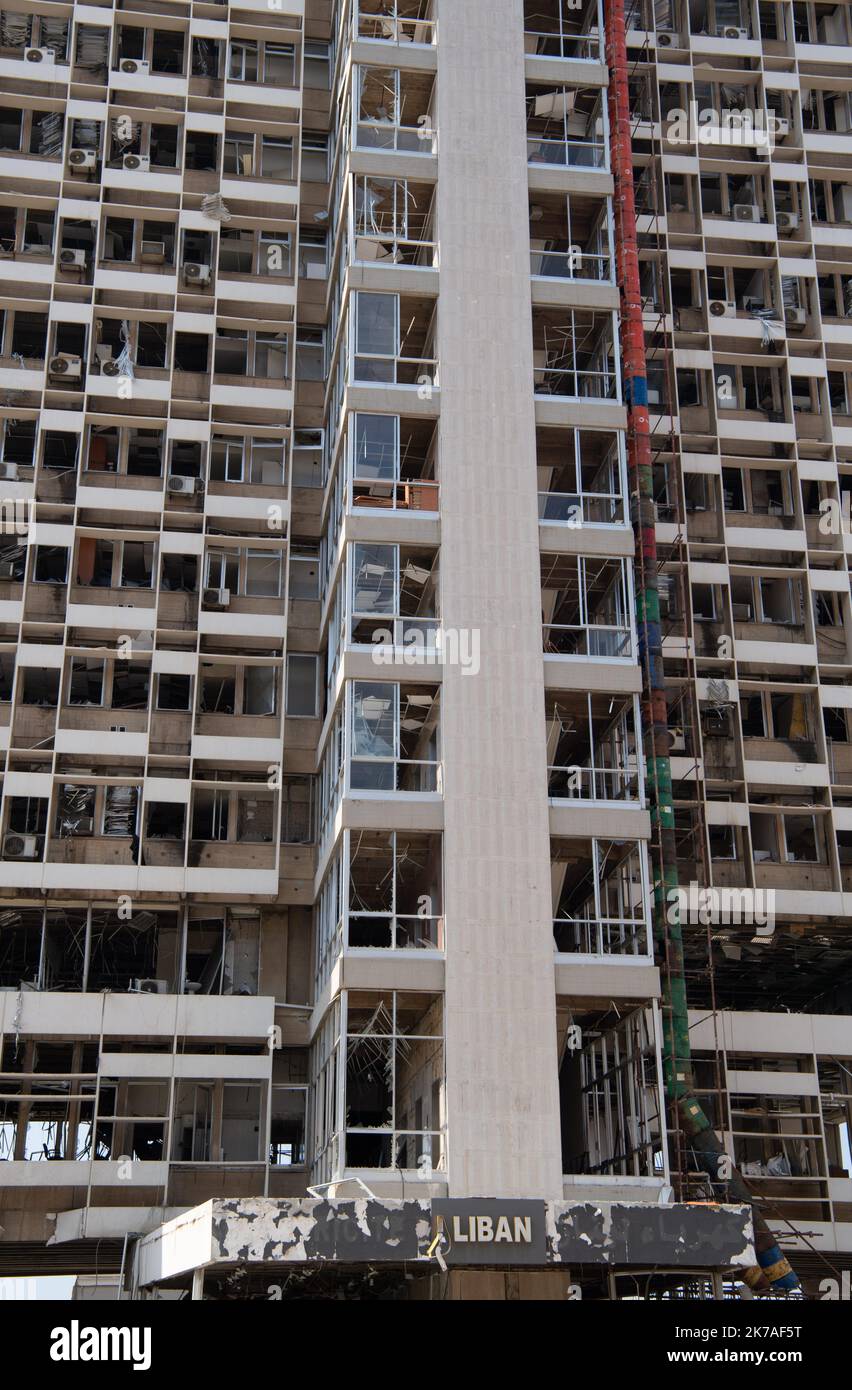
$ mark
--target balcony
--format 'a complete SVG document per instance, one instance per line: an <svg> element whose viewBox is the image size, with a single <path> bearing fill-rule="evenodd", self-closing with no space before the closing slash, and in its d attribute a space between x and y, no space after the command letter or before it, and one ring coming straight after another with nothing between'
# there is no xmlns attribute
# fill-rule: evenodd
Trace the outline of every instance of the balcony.
<svg viewBox="0 0 852 1390"><path fill-rule="evenodd" d="M583 309L544 309L536 307L533 311L533 339L534 387L536 395L574 400L584 399L617 400L620 394L620 382L614 344L614 320L612 314Z"/></svg>
<svg viewBox="0 0 852 1390"><path fill-rule="evenodd" d="M528 164L536 166L541 165L562 168L604 170L608 164L606 118L599 90L595 88L549 87L528 83L526 100Z"/></svg>
<svg viewBox="0 0 852 1390"><path fill-rule="evenodd" d="M637 957L647 959L650 954L649 919L649 889L645 846L640 841L614 841L594 839L551 839L551 874L553 909L554 949L560 955L591 957Z"/></svg>
<svg viewBox="0 0 852 1390"><path fill-rule="evenodd" d="M597 0L588 0L575 4L570 0L524 0L524 17L525 53L539 57L593 61L603 61L603 52L601 34L602 28Z"/></svg>
<svg viewBox="0 0 852 1390"><path fill-rule="evenodd" d="M638 705L634 697L614 697L607 694L547 691L545 698L548 756L548 797L553 800L631 803L639 805L642 795L641 763L637 753Z"/></svg>
<svg viewBox="0 0 852 1390"><path fill-rule="evenodd" d="M539 487L539 520L542 525L560 525L578 529L593 526L624 526L628 525L626 467L621 436L611 432L583 429L539 428L536 433L538 483Z"/></svg>
<svg viewBox="0 0 852 1390"><path fill-rule="evenodd" d="M356 67L353 71L353 149L402 153L409 155L434 155L437 150L437 138L432 115L434 75L430 73L378 67Z"/></svg>
<svg viewBox="0 0 852 1390"><path fill-rule="evenodd" d="M358 412L350 417L346 440L347 509L360 511L365 509L436 513L439 509L439 484L437 480L437 429L433 421Z"/></svg>
<svg viewBox="0 0 852 1390"><path fill-rule="evenodd" d="M436 331L436 307L432 299L358 291L355 295L346 338L349 349L347 379L353 386L413 386L428 399L432 389L438 385L438 363L435 353Z"/></svg>
<svg viewBox="0 0 852 1390"><path fill-rule="evenodd" d="M386 264L426 268L436 268L438 261L438 246L434 233L434 187L402 179L379 178L374 176L356 176L354 180L354 208L353 231L350 243L350 259L357 264Z"/></svg>
<svg viewBox="0 0 852 1390"><path fill-rule="evenodd" d="M353 33L355 38L381 41L385 43L431 45L436 42L436 26L432 0L353 0Z"/></svg>
<svg viewBox="0 0 852 1390"><path fill-rule="evenodd" d="M624 661L634 660L635 651L632 620L632 588L626 559L542 554L541 573L543 624L543 650L547 657L591 658Z"/></svg>
<svg viewBox="0 0 852 1390"><path fill-rule="evenodd" d="M530 198L531 273L535 277L550 280L587 281L614 284L614 266L610 244L610 207L607 199L581 194L555 195L537 191Z"/></svg>

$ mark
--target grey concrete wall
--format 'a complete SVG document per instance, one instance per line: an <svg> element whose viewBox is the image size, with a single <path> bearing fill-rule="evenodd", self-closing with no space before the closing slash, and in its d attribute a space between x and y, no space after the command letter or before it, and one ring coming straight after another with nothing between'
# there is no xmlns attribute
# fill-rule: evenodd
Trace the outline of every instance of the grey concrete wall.
<svg viewBox="0 0 852 1390"><path fill-rule="evenodd" d="M447 936L446 1033L450 1195L554 1197L561 1195L561 1174L543 690L524 89L522 0L440 0L437 112L439 151L437 221L441 260L438 349L441 367L442 615L445 628L479 628L482 666L477 677L448 666L444 670L442 724L445 777L445 864Z"/></svg>

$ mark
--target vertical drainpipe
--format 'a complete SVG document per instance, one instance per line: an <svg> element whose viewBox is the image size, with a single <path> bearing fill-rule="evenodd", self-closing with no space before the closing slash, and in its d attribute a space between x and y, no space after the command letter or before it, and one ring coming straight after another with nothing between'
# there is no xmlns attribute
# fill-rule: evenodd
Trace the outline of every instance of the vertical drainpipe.
<svg viewBox="0 0 852 1390"><path fill-rule="evenodd" d="M690 1153L716 1184L725 1184L728 1197L752 1205L758 1266L746 1272L746 1282L754 1288L766 1282L783 1291L798 1290L799 1282L760 1213L743 1178L735 1168L725 1177L730 1161L717 1134L694 1093L680 917L668 722L663 665L647 380L634 194L630 105L624 0L604 0L610 148L614 188L616 269L620 298L621 361L627 416L627 455L632 517L636 539L636 616L640 658L643 672L642 720L652 832L653 932L656 960L661 969L663 1000L663 1063L665 1088Z"/></svg>

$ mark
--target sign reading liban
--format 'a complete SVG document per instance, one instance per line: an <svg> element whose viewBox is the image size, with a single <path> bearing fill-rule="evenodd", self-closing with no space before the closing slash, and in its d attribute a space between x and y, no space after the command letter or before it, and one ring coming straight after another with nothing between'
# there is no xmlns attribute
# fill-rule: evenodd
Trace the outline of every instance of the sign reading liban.
<svg viewBox="0 0 852 1390"><path fill-rule="evenodd" d="M432 1200L434 1235L439 1238L443 1257L448 1265L473 1264L479 1265L514 1264L542 1265L546 1263L545 1202L528 1200L504 1201L493 1199L436 1199Z"/></svg>

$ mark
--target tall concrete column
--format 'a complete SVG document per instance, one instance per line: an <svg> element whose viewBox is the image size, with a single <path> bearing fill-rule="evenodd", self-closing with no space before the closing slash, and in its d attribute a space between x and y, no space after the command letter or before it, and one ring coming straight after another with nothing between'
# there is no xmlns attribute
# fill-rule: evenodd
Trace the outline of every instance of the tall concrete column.
<svg viewBox="0 0 852 1390"><path fill-rule="evenodd" d="M446 666L442 712L445 808L447 1102L450 1195L554 1197L562 1195L544 716L524 89L523 0L440 0L437 100L439 163L437 222L441 261L439 352L441 375L440 465L442 494L441 598L444 628L479 630L482 667L477 676Z"/></svg>

